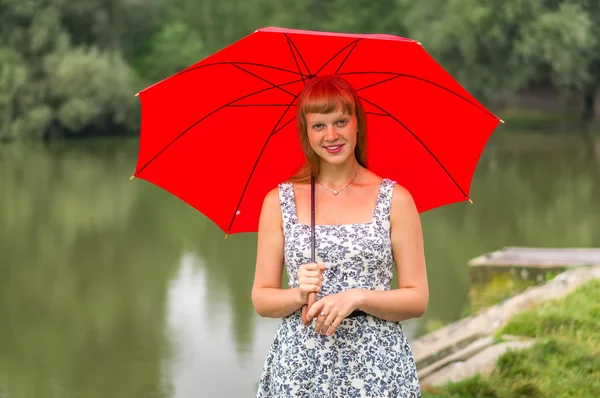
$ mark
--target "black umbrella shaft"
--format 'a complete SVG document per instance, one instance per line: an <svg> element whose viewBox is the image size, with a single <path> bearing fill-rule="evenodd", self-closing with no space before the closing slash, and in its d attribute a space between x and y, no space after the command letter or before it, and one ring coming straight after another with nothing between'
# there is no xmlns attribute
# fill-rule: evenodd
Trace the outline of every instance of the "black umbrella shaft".
<svg viewBox="0 0 600 398"><path fill-rule="evenodd" d="M315 263L315 180L314 176L311 176L311 261Z"/></svg>

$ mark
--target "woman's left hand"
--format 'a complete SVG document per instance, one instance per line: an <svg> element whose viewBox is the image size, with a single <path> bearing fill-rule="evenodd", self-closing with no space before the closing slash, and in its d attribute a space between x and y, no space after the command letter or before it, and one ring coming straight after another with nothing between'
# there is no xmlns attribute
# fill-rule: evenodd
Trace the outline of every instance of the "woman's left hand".
<svg viewBox="0 0 600 398"><path fill-rule="evenodd" d="M353 311L355 310L358 305L360 297L360 290L356 289L352 289L324 297L315 302L311 307L307 313L307 319L311 320L318 315L315 325L315 329L316 333L326 334L331 336L344 319Z"/></svg>

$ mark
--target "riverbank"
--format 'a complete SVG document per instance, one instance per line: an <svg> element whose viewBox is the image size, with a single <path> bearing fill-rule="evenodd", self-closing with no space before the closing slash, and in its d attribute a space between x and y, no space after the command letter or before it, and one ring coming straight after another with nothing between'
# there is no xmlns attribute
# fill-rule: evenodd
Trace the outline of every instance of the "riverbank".
<svg viewBox="0 0 600 398"><path fill-rule="evenodd" d="M426 336L415 343L417 358L420 344L433 343L444 334L449 337L452 333L467 335L461 347L454 345L455 349L443 356L423 355L419 358L426 366L419 370L425 398L487 397L555 397L570 396L583 397L600 396L600 334L597 330L600 326L600 267L591 267L566 271L544 285L533 288L475 317L460 321L460 327L449 325L434 336ZM436 359L435 363L427 364L427 358ZM503 322L501 312L505 317Z"/></svg>

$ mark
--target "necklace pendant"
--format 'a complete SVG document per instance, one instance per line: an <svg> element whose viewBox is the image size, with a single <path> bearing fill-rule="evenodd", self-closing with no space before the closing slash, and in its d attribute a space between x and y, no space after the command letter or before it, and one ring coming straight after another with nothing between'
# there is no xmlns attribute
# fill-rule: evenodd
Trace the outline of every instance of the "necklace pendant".
<svg viewBox="0 0 600 398"><path fill-rule="evenodd" d="M338 195L339 192L336 190L333 191L334 195Z"/></svg>

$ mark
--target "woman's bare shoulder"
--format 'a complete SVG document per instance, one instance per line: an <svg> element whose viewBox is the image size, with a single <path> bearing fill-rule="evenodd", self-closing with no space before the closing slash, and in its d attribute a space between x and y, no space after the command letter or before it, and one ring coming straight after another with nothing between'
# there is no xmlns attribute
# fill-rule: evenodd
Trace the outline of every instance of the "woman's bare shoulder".
<svg viewBox="0 0 600 398"><path fill-rule="evenodd" d="M263 201L259 222L259 234L263 233L269 230L273 230L276 225L279 230L279 227L282 223L283 218L280 204L279 193L279 187L275 187L266 194Z"/></svg>
<svg viewBox="0 0 600 398"><path fill-rule="evenodd" d="M405 219L407 215L413 215L418 216L417 208L412 195L409 190L400 184L394 181L394 186L392 191L391 206L391 216L392 220L401 217Z"/></svg>
<svg viewBox="0 0 600 398"><path fill-rule="evenodd" d="M276 206L279 206L280 201L279 192L279 186L276 187L271 189L265 196L263 202L263 210L266 206L268 208L272 208Z"/></svg>

